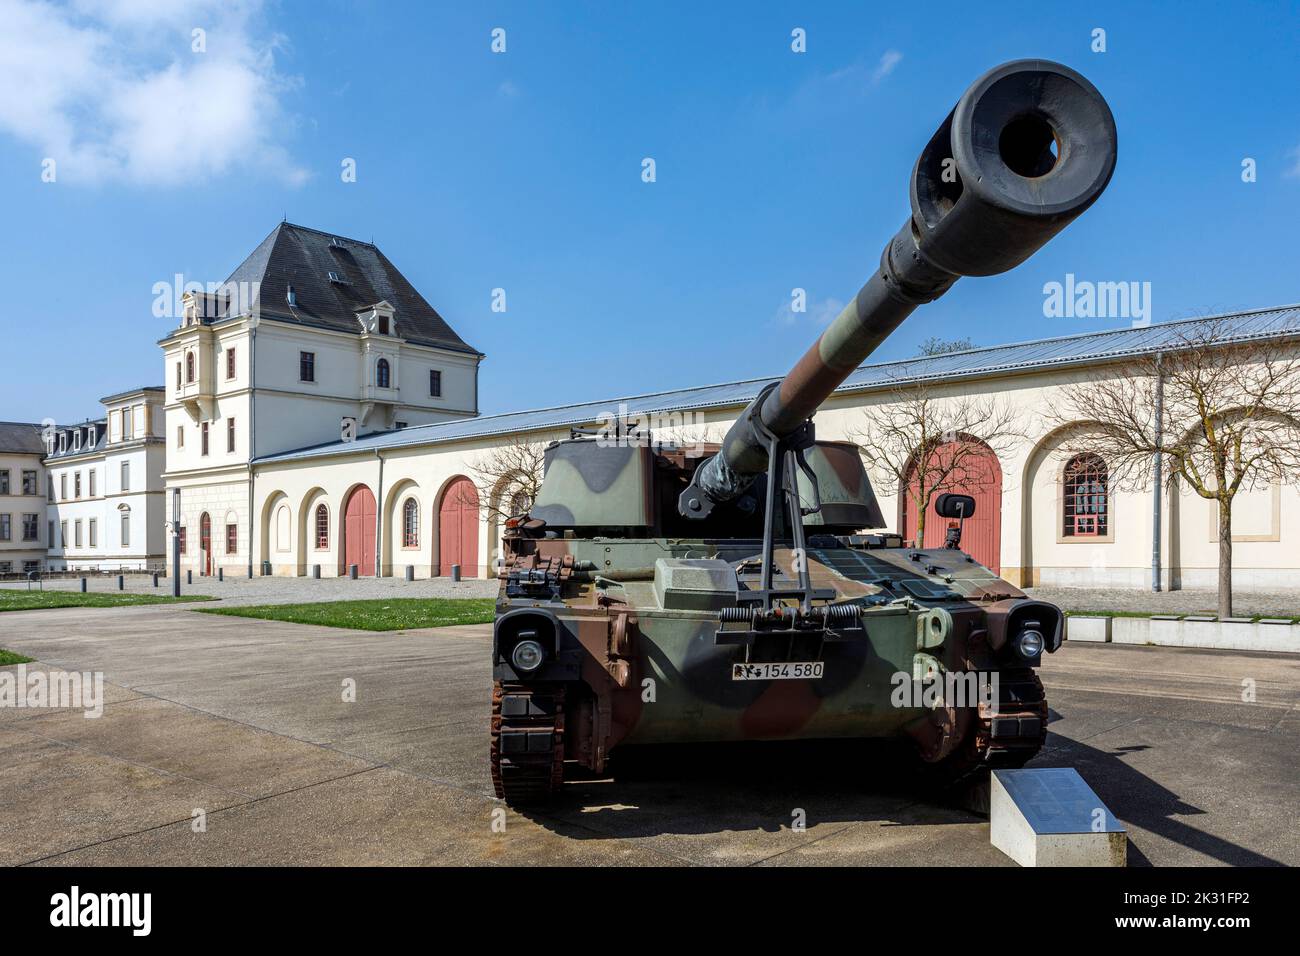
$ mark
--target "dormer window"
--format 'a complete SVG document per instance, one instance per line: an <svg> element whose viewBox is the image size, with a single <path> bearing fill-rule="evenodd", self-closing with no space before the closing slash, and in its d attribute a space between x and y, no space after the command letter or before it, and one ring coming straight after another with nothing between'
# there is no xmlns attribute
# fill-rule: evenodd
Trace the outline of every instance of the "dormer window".
<svg viewBox="0 0 1300 956"><path fill-rule="evenodd" d="M75 452L80 450L81 446L81 430L77 429L74 433L73 446L73 451Z"/></svg>
<svg viewBox="0 0 1300 956"><path fill-rule="evenodd" d="M358 322L364 334L374 334L387 336L395 334L394 309L387 301L381 301L363 309L358 309L356 313Z"/></svg>
<svg viewBox="0 0 1300 956"><path fill-rule="evenodd" d="M193 296L188 296L185 300L183 308L183 325L188 326L194 324L196 320L197 310L197 305Z"/></svg>
<svg viewBox="0 0 1300 956"><path fill-rule="evenodd" d="M67 432L59 432L59 440L58 447L60 453L66 451L67 443Z"/></svg>

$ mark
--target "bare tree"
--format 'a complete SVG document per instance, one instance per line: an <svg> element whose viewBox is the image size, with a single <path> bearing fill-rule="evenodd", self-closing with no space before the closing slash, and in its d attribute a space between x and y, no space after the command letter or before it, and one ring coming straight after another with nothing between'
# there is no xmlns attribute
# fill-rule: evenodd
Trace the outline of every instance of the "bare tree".
<svg viewBox="0 0 1300 956"><path fill-rule="evenodd" d="M885 403L863 409L861 425L849 430L849 438L859 445L866 468L882 487L897 487L917 516L914 546L923 547L927 511L935 495L945 492L968 493L985 489L995 480L988 467L988 451L1001 457L1025 434L1015 409L998 397L973 395L937 396L926 383L898 385Z"/></svg>
<svg viewBox="0 0 1300 956"><path fill-rule="evenodd" d="M1295 483L1300 462L1300 359L1274 342L1231 343L1232 328L1223 321L1210 319L1181 329L1161 354L1131 360L1117 373L1099 373L1065 389L1060 400L1052 404L1049 416L1061 425L1074 425L1063 446L1069 454L1092 453L1105 462L1113 486L1141 490L1157 479L1175 491L1183 484L1204 499L1216 502L1218 547L1218 612L1221 618L1232 616L1232 502L1238 492L1258 485ZM1161 465L1158 477L1153 464L1158 453Z"/></svg>
<svg viewBox="0 0 1300 956"><path fill-rule="evenodd" d="M942 355L969 350L975 348L970 337L951 340L945 340L931 335L919 345L918 355L928 357Z"/></svg>
<svg viewBox="0 0 1300 956"><path fill-rule="evenodd" d="M521 436L513 436L473 460L468 469L478 492L479 501L486 515L504 519L526 512L537 498L543 477L546 442L529 440Z"/></svg>

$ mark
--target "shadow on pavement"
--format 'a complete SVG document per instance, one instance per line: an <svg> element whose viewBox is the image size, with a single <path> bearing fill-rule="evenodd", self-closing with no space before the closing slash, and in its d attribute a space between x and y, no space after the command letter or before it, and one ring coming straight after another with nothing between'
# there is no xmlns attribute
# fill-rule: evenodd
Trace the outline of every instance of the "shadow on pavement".
<svg viewBox="0 0 1300 956"><path fill-rule="evenodd" d="M965 809L971 799L967 792L934 793L915 777L906 747L876 740L853 740L630 748L617 752L608 777L571 778L560 797L544 810L524 813L545 828L575 839L633 838L669 834L705 834L747 831L777 832L790 828L796 810L803 810L810 824L878 822L884 824L929 825L970 824L985 818ZM1150 861L1134 842L1134 826L1231 865L1276 866L1281 862L1195 828L1178 818L1206 813L1124 762L1127 755L1150 749L1148 745L1124 745L1106 751L1053 734L1046 749L1029 767L1072 766L1130 829L1128 864L1149 867Z"/></svg>

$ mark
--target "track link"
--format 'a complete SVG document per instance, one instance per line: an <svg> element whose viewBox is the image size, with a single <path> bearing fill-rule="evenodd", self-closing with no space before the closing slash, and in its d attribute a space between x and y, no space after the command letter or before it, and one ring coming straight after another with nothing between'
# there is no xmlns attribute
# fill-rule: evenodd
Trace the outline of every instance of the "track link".
<svg viewBox="0 0 1300 956"><path fill-rule="evenodd" d="M965 741L956 751L937 763L923 765L922 771L947 787L955 787L990 769L1018 769L1035 756L1045 743L1048 719L1048 707L1043 686L1035 670L1025 668L999 672L999 702L996 714L984 704L979 705L976 720Z"/></svg>
<svg viewBox="0 0 1300 956"><path fill-rule="evenodd" d="M564 753L564 685L527 685L497 681L494 685L492 701L490 759L491 774L496 795L511 805L525 806L545 804L562 785Z"/></svg>

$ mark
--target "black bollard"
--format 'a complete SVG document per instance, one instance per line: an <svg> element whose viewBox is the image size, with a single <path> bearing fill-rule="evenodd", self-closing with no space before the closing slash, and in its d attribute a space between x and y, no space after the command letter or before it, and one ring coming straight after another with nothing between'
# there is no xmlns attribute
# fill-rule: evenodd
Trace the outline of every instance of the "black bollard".
<svg viewBox="0 0 1300 956"><path fill-rule="evenodd" d="M120 591L124 590L124 575L120 574L117 576L117 580L118 590Z"/></svg>
<svg viewBox="0 0 1300 956"><path fill-rule="evenodd" d="M186 581L187 585L192 584L192 569L187 569L186 574Z"/></svg>
<svg viewBox="0 0 1300 956"><path fill-rule="evenodd" d="M223 583L224 579L224 567L218 567L218 581Z"/></svg>
<svg viewBox="0 0 1300 956"><path fill-rule="evenodd" d="M408 582L414 582L414 574L415 570L414 565L406 565L405 580Z"/></svg>
<svg viewBox="0 0 1300 956"><path fill-rule="evenodd" d="M319 580L321 576L321 568L320 564L314 564L313 567L312 578Z"/></svg>
<svg viewBox="0 0 1300 956"><path fill-rule="evenodd" d="M349 567L349 578L352 580L357 580L358 576L358 565L352 563Z"/></svg>
<svg viewBox="0 0 1300 956"><path fill-rule="evenodd" d="M152 586L156 589L158 586L159 578L159 574L155 571L152 575Z"/></svg>
<svg viewBox="0 0 1300 956"><path fill-rule="evenodd" d="M87 578L83 576L80 580L80 589L82 593L87 593Z"/></svg>
<svg viewBox="0 0 1300 956"><path fill-rule="evenodd" d="M461 566L457 564L453 564L451 570L451 574L453 582L461 582Z"/></svg>

